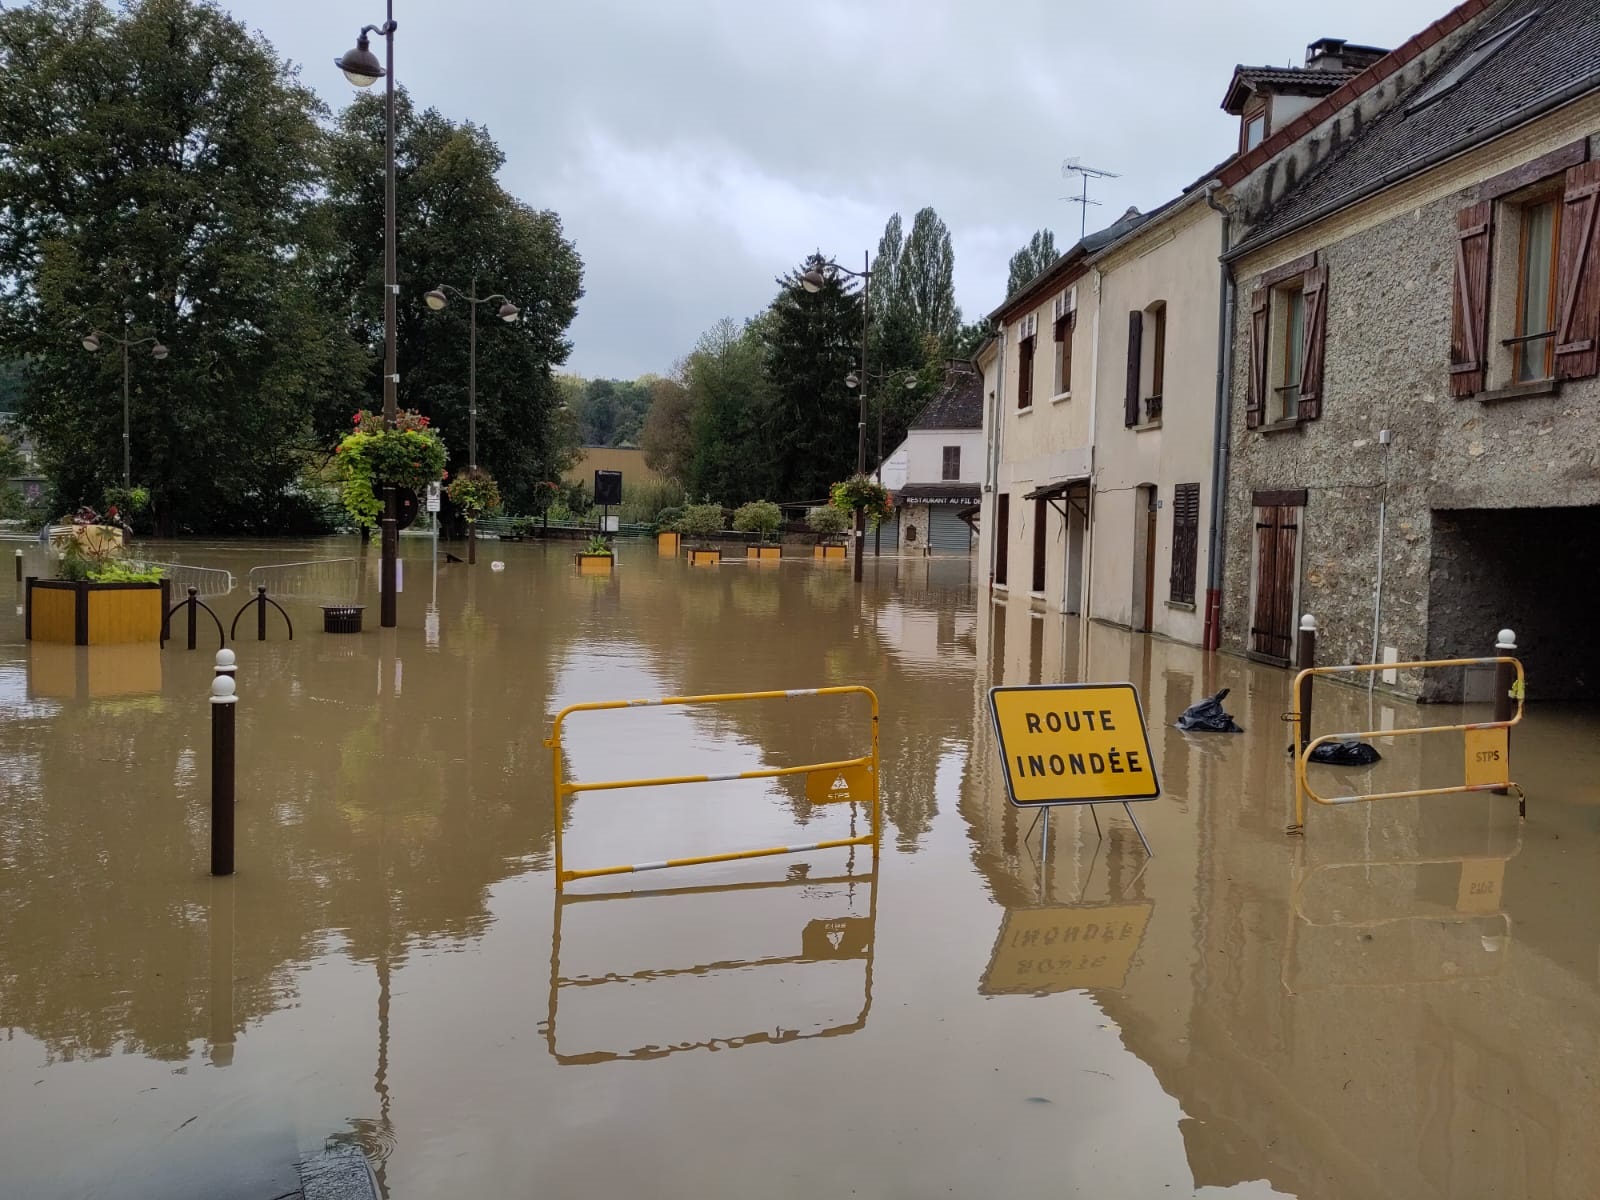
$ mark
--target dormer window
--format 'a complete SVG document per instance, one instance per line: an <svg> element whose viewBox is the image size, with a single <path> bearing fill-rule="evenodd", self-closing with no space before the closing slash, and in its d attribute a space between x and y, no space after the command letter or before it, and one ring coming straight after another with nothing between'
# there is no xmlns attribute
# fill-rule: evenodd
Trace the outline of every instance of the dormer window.
<svg viewBox="0 0 1600 1200"><path fill-rule="evenodd" d="M1243 150L1248 151L1256 147L1265 139L1266 131L1266 112L1262 109L1244 117Z"/></svg>

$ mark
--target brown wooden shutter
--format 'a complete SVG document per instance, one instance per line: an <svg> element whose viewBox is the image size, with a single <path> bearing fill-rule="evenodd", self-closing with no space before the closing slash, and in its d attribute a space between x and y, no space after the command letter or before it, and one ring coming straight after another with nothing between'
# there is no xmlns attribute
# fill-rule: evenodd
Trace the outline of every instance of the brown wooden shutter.
<svg viewBox="0 0 1600 1200"><path fill-rule="evenodd" d="M1464 397L1483 390L1486 355L1490 236L1492 202L1486 201L1459 211L1453 295L1453 310L1450 355L1450 391L1453 396Z"/></svg>
<svg viewBox="0 0 1600 1200"><path fill-rule="evenodd" d="M1303 279L1303 294L1305 307L1298 417L1301 421L1319 419L1322 409L1323 368L1326 333L1328 268L1323 264L1305 272Z"/></svg>
<svg viewBox="0 0 1600 1200"><path fill-rule="evenodd" d="M1600 373L1600 220L1596 219L1600 208L1600 161L1577 165L1567 170L1561 218L1558 269L1558 310L1556 326L1555 377L1559 379L1582 378Z"/></svg>
<svg viewBox="0 0 1600 1200"><path fill-rule="evenodd" d="M1057 342L1063 342L1069 327L1070 314L1064 314L1055 319L1053 330L1053 340Z"/></svg>
<svg viewBox="0 0 1600 1200"><path fill-rule="evenodd" d="M1267 388L1267 376L1269 288L1259 288L1251 295L1251 326L1246 408L1246 427L1254 429L1262 424Z"/></svg>
<svg viewBox="0 0 1600 1200"><path fill-rule="evenodd" d="M1127 377L1125 397L1125 426L1138 426L1140 419L1140 380L1142 356L1142 335L1143 313L1139 309L1129 312L1129 327L1127 353Z"/></svg>
<svg viewBox="0 0 1600 1200"><path fill-rule="evenodd" d="M1177 484L1174 489L1171 569L1169 598L1174 602L1194 604L1195 599L1199 521L1199 499L1200 485L1196 483Z"/></svg>

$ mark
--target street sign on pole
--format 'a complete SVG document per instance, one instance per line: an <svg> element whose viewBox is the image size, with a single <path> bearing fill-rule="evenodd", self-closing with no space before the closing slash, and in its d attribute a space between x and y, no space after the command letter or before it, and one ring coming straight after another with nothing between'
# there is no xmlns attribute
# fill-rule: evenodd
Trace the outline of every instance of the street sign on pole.
<svg viewBox="0 0 1600 1200"><path fill-rule="evenodd" d="M437 481L428 485L426 497L426 511L437 514L441 508L441 485Z"/></svg>

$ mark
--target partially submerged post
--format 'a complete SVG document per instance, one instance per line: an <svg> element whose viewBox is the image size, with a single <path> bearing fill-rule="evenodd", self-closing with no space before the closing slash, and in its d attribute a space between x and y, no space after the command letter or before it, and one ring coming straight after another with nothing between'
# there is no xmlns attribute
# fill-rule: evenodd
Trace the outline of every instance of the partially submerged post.
<svg viewBox="0 0 1600 1200"><path fill-rule="evenodd" d="M1516 681L1516 665L1508 660L1495 663L1495 680L1493 702L1493 721L1510 723L1515 713L1516 707L1513 691ZM1502 658L1515 658L1517 647L1514 631L1507 628L1498 631L1495 648L1495 656ZM1510 789L1496 787L1495 794L1506 795ZM1508 757L1509 755L1509 729L1506 730Z"/></svg>
<svg viewBox="0 0 1600 1200"><path fill-rule="evenodd" d="M1296 703L1298 717L1295 754L1297 758L1303 753L1311 738L1312 704L1312 677L1307 676L1301 683ZM1303 671L1315 667L1317 627L1314 615L1308 613L1302 616L1299 629L1297 649L1297 670Z"/></svg>
<svg viewBox="0 0 1600 1200"><path fill-rule="evenodd" d="M211 853L211 875L231 875L234 871L235 745L236 667L234 651L223 649L218 651L210 694L212 722Z"/></svg>

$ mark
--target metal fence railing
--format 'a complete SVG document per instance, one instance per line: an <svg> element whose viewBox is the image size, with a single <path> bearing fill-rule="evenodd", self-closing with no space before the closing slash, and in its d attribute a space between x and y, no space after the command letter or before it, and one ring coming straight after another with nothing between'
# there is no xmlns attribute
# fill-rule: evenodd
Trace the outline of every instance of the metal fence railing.
<svg viewBox="0 0 1600 1200"><path fill-rule="evenodd" d="M356 602L360 590L361 562L355 557L345 557L272 564L254 567L248 572L246 586L251 593L264 586L269 596L279 600L298 600L321 605L347 605Z"/></svg>

